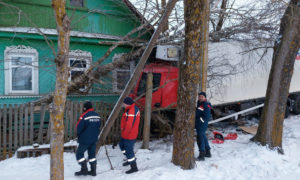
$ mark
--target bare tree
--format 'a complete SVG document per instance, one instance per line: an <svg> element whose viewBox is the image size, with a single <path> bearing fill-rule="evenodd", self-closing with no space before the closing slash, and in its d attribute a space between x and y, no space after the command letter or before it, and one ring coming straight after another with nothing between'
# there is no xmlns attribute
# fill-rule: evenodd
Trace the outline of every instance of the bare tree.
<svg viewBox="0 0 300 180"><path fill-rule="evenodd" d="M200 65L204 58L203 51L207 50L207 37L205 36L206 32L200 32L200 29L205 31L207 27L208 23L209 4L208 0L184 0L185 28L185 39L184 58L181 58L179 62L179 79L177 107L174 131L173 150L172 162L176 165L180 165L184 169L191 169L195 167L194 150L194 135L195 113L198 85L200 81Z"/></svg>
<svg viewBox="0 0 300 180"><path fill-rule="evenodd" d="M56 21L57 25L58 39L58 52L55 58L56 70L56 86L55 90L53 94L53 102L51 105L50 115L51 119L51 137L50 141L51 147L51 180L60 180L64 179L64 165L63 161L64 143L64 115L65 105L67 94L67 88L68 76L69 71L68 68L68 59L70 36L70 21L66 13L65 5L67 1L63 0L53 0L52 4L55 14Z"/></svg>
<svg viewBox="0 0 300 180"><path fill-rule="evenodd" d="M291 0L288 5L283 17L281 20L279 36L275 44L272 62L272 65L269 77L267 91L264 108L262 114L257 133L252 139L254 141L267 146L273 149L277 149L281 153L283 153L282 144L282 135L283 123L285 112L287 99L296 56L297 52L300 47L300 0Z"/></svg>

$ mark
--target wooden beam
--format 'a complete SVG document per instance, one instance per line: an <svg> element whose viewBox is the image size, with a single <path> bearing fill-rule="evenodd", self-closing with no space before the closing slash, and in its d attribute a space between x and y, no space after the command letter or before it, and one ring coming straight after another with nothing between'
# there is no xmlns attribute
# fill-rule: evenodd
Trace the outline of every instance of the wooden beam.
<svg viewBox="0 0 300 180"><path fill-rule="evenodd" d="M151 113L152 96L153 84L153 75L152 73L148 73L147 76L146 97L145 107L144 120L143 137L143 143L142 147L145 149L149 149L150 131Z"/></svg>
<svg viewBox="0 0 300 180"><path fill-rule="evenodd" d="M137 65L133 74L127 84L125 88L114 107L109 117L100 133L99 138L97 145L96 152L98 152L100 148L100 146L104 144L105 140L119 113L121 109L122 103L126 96L128 96L131 90L134 86L152 50L164 26L167 22L169 16L177 1L178 0L170 0L167 5L165 11L157 28L151 38L145 50L142 55L141 59L139 61L138 65Z"/></svg>

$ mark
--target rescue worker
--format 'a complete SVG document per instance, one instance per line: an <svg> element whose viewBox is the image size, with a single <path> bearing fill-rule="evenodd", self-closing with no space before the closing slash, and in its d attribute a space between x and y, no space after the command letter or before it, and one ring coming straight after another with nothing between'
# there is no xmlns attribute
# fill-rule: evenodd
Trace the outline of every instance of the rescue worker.
<svg viewBox="0 0 300 180"><path fill-rule="evenodd" d="M211 106L210 102L207 101L205 92L200 92L198 95L198 100L196 109L196 113L195 126L197 134L197 143L199 150L199 155L197 159L197 160L202 161L204 161L204 158L207 157L211 157L210 147L206 136L206 131L208 126L208 122L211 118Z"/></svg>
<svg viewBox="0 0 300 180"><path fill-rule="evenodd" d="M78 121L76 126L77 130L78 141L79 145L76 154L76 158L78 162L81 166L81 170L77 172L75 172L75 176L85 175L89 175L96 176L96 165L97 163L95 155L96 147L96 142L97 142L100 131L100 124L101 126L100 116L96 113L92 107L92 103L88 101L84 103L83 108L83 112L80 117ZM85 151L89 152L88 153L88 160L85 159L84 154ZM91 171L88 171L87 164L88 161L91 167Z"/></svg>
<svg viewBox="0 0 300 180"><path fill-rule="evenodd" d="M134 152L134 146L138 134L138 130L140 121L140 113L139 109L134 103L132 98L128 97L127 96L124 100L123 106L125 107L125 111L122 116L121 123L121 137L119 145L122 152L126 157L126 159L124 163L123 162L123 166L126 166L130 165L131 169L125 172L128 174L133 173L138 171L136 160Z"/></svg>

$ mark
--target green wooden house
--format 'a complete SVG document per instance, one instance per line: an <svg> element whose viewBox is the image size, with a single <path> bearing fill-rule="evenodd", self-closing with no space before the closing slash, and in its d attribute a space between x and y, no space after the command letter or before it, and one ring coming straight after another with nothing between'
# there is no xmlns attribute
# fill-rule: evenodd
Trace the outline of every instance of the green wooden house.
<svg viewBox="0 0 300 180"><path fill-rule="evenodd" d="M51 4L51 0L3 0L0 6L0 102L0 106L4 104L21 104L38 99L54 90L56 77L55 72L54 53L57 49L57 37L56 24L53 10ZM98 41L118 41L129 32L140 25L144 19L141 15L128 0L67 0L66 6L68 15L71 19L71 27L70 50L69 54L70 80L77 74L82 72L103 55L110 46L106 45L100 45ZM101 83L93 86L88 95L82 95L74 94L67 97L75 101L88 100L108 102L115 102L123 89L124 83L130 76L136 64L137 59L133 59L129 65L123 68L116 69L107 76L99 80ZM133 48L125 45L117 48L103 63L111 63L118 54L125 53ZM151 36L151 32L146 32L139 40L147 41ZM138 35L138 31L133 37Z"/></svg>

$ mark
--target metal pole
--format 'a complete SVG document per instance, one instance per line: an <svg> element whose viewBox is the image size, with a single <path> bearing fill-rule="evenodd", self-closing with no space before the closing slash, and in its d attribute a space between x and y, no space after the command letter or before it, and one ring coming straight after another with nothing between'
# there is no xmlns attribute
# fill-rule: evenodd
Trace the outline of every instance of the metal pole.
<svg viewBox="0 0 300 180"><path fill-rule="evenodd" d="M208 124L210 124L222 121L238 115L241 114L251 111L255 110L256 109L260 108L264 106L264 104L260 104L260 105L255 106L245 110L235 113L232 114L218 119L211 121L208 122Z"/></svg>

